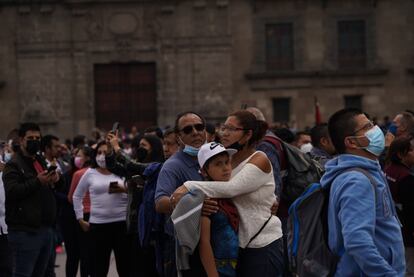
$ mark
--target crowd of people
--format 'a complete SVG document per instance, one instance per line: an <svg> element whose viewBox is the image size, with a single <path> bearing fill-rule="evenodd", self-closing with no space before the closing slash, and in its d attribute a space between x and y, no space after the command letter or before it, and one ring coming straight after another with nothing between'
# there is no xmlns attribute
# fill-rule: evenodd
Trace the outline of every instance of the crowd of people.
<svg viewBox="0 0 414 277"><path fill-rule="evenodd" d="M288 249L288 210L293 201L286 199L286 170L289 166L281 144L289 144L318 164L325 171L319 183L329 188L328 228L327 237L330 250L339 258L333 276L403 276L408 272L414 272L414 112L404 111L380 124L358 109L343 109L332 115L327 122L302 131L292 130L287 124L270 126L259 109L250 107L229 114L224 123L215 125L206 122L202 115L195 112L185 112L177 115L173 128L150 127L141 131L134 127L126 134L116 123L111 131L94 133L91 139L81 134L63 142L58 135L43 134L36 123L22 123L0 147L0 276L53 276L57 249L64 245L67 257L65 267L66 277L107 276L113 251L118 276L265 276L293 276L295 271ZM356 168L368 171L369 177L352 169Z"/></svg>

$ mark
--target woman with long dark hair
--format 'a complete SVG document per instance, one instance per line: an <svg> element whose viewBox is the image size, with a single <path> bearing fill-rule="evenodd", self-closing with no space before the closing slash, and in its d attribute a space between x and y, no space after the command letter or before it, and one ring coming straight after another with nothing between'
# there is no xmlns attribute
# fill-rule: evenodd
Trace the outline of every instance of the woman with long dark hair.
<svg viewBox="0 0 414 277"><path fill-rule="evenodd" d="M130 245L126 232L127 195L124 188L124 180L118 176L110 172L106 167L105 156L107 153L107 146L104 140L97 145L92 167L86 170L79 182L73 196L73 201L76 217L83 230L90 232L91 248L91 254L93 262L93 271L95 276L106 276L109 269L111 251L113 250L115 255L116 265L119 276L129 276L129 249ZM83 198L89 191L91 205L89 221L84 220Z"/></svg>
<svg viewBox="0 0 414 277"><path fill-rule="evenodd" d="M165 159L164 158L163 147L161 139L156 136L152 135L145 135L145 136L141 138L138 149L136 151L136 157L138 162L147 163L154 162L158 162L162 163Z"/></svg>

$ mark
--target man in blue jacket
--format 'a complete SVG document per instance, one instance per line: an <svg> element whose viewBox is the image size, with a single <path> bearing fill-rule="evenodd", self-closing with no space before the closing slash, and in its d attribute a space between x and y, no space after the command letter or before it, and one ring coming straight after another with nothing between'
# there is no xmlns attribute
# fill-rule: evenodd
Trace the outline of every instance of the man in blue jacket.
<svg viewBox="0 0 414 277"><path fill-rule="evenodd" d="M326 164L326 172L321 181L322 186L331 185L328 215L329 237L329 248L340 257L335 276L405 276L405 265L404 250L399 221L396 216L394 205L387 183L378 161L379 156L384 148L384 136L380 128L372 123L361 111L354 109L345 109L337 112L329 119L328 127L330 136L337 151L340 155ZM373 185L367 176L360 172L349 170L353 168L359 168L368 172L375 181Z"/></svg>

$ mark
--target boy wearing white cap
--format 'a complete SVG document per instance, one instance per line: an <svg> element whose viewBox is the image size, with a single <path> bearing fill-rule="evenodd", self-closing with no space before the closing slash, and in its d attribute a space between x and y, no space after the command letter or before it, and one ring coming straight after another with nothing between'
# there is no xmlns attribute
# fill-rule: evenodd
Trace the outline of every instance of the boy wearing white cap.
<svg viewBox="0 0 414 277"><path fill-rule="evenodd" d="M230 199L218 199L219 211L215 214L201 217L201 228L199 249L201 261L208 276L236 276L236 271L237 257L239 244L237 230L238 232L239 218L238 213L236 208ZM232 170L230 158L238 150L230 149L225 149L223 145L215 142L211 142L203 145L200 149L198 155L198 160L202 174L206 180L213 181L226 181L230 180Z"/></svg>

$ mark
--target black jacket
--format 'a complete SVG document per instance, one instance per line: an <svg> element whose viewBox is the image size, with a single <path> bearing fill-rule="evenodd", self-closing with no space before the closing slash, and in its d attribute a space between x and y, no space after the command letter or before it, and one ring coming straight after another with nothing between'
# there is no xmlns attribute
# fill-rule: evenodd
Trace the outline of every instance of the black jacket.
<svg viewBox="0 0 414 277"><path fill-rule="evenodd" d="M23 156L21 152L16 152L11 161L6 164L3 173L3 179L6 198L6 222L10 230L21 231L35 231L42 226L53 226L56 220L56 202L52 187L42 185L37 178L37 173L33 165L33 159ZM41 164L45 170L47 167L44 158L40 156L36 156L36 160ZM56 187L60 186L62 182L61 177L57 184L56 182Z"/></svg>
<svg viewBox="0 0 414 277"><path fill-rule="evenodd" d="M121 151L117 153L112 152L105 157L107 169L118 176L123 177L128 181L130 180L132 176L137 175L142 175L146 168L149 164L145 163L141 163L134 160L130 158Z"/></svg>

